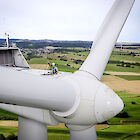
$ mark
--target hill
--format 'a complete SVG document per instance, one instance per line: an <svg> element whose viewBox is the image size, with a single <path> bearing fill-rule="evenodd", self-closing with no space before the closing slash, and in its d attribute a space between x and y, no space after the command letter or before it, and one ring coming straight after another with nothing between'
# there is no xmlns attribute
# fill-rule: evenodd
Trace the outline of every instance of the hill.
<svg viewBox="0 0 140 140"><path fill-rule="evenodd" d="M87 48L91 47L92 43L92 41L66 41L50 40L46 40L48 39L42 40L36 40L20 39L9 39L10 44L15 43L16 43L19 48L42 48L47 46L60 47L83 47ZM5 44L5 39L0 39L0 44L3 45Z"/></svg>
<svg viewBox="0 0 140 140"><path fill-rule="evenodd" d="M42 40L37 40L21 39L9 39L9 43L12 44L12 43L16 43L19 48L43 48L47 46L60 47L79 47L90 48L93 42L91 41L70 41L62 40L64 41L56 40L50 40L46 39ZM120 43L116 43L116 47L118 48L123 46L125 49L125 47L134 49L139 48L140 48L140 43L134 43L126 42L122 42ZM0 44L1 46L5 45L5 39L0 39Z"/></svg>

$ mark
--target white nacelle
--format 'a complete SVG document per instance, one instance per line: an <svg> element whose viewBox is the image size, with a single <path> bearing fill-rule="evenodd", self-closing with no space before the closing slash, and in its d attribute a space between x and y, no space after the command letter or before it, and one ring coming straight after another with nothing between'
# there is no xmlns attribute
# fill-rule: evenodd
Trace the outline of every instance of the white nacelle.
<svg viewBox="0 0 140 140"><path fill-rule="evenodd" d="M77 91L80 96L80 101L79 105L77 109L73 108L73 110L77 110L72 113L73 114L68 115L64 113L66 112L60 113L62 112L52 112L52 115L59 121L67 124L76 125L92 125L94 124L103 122L113 117L119 113L123 108L123 103L121 99L119 97L114 91L104 84L102 83L98 80L92 75L86 72L80 71L78 71L73 74L65 77L63 78L66 80L71 79L73 82L73 84L77 84L75 86L79 87Z"/></svg>

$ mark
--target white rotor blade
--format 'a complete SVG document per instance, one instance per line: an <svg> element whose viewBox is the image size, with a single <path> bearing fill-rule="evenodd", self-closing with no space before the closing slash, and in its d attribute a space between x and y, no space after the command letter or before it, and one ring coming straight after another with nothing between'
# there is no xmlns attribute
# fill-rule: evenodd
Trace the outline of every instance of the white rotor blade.
<svg viewBox="0 0 140 140"><path fill-rule="evenodd" d="M19 115L17 116L22 116L22 117L30 119L36 121L49 125L57 125L58 123L58 121L52 117L52 116L49 110L37 108L23 106L15 105L0 103L0 108L4 110L6 110L13 113Z"/></svg>
<svg viewBox="0 0 140 140"><path fill-rule="evenodd" d="M70 130L70 140L97 140L96 131L95 127L93 126L90 128L82 130L77 130L79 131L75 130Z"/></svg>
<svg viewBox="0 0 140 140"><path fill-rule="evenodd" d="M73 86L65 80L56 79L52 78L47 78L47 76L43 77L30 74L21 71L11 70L10 68L6 68L0 67L0 101L5 103L9 103L33 107L42 108L50 110L63 112L67 111L72 108L77 98L76 92Z"/></svg>
<svg viewBox="0 0 140 140"><path fill-rule="evenodd" d="M95 42L94 42L89 55L81 67L80 70L89 72L90 73L97 77L100 80L103 74L104 70L106 66L110 56L115 44L118 37L125 22L127 18L135 0L116 0L109 12L99 30L95 39Z"/></svg>

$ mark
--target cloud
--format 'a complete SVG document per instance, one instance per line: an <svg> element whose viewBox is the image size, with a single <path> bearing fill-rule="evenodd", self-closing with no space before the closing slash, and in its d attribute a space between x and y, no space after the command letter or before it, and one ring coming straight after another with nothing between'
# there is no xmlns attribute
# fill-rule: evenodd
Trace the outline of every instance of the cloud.
<svg viewBox="0 0 140 140"><path fill-rule="evenodd" d="M0 10L1 15L0 16L0 37L4 37L4 32L8 32L12 38L18 38L39 39L50 39L73 40L93 40L98 28L112 4L113 4L114 0L58 0L26 0L22 1L18 0L5 0L0 2L1 7ZM136 14L135 18L131 16L124 29L119 40L130 39L130 41L138 41L137 37L133 37L129 33L133 31L138 35L140 33L136 33L139 20L137 18L140 9L137 2L131 15ZM133 25L133 29L129 28ZM129 22L132 21L134 22Z"/></svg>

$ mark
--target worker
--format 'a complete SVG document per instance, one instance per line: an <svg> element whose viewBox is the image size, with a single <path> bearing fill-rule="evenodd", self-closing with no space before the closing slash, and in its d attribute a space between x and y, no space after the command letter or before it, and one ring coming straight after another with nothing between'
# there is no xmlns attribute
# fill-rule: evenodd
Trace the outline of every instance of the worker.
<svg viewBox="0 0 140 140"><path fill-rule="evenodd" d="M55 65L55 63L52 63L52 74L58 74L58 69Z"/></svg>

